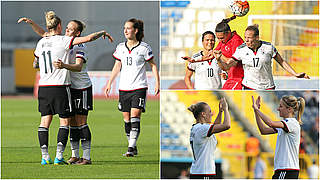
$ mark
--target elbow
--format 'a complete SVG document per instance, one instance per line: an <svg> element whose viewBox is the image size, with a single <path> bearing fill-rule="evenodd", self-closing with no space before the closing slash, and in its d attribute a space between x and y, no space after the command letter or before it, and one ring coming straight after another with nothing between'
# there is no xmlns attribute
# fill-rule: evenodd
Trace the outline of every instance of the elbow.
<svg viewBox="0 0 320 180"><path fill-rule="evenodd" d="M227 130L231 128L230 124L228 125L226 125L225 130Z"/></svg>

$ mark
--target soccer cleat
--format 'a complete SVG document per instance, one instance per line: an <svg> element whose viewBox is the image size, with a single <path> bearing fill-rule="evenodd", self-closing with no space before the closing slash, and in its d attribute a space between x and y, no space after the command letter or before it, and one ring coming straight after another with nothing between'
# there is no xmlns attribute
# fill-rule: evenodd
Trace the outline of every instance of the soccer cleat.
<svg viewBox="0 0 320 180"><path fill-rule="evenodd" d="M88 159L80 158L82 159L77 162L74 164L81 165L87 165L92 164L92 161L90 160L86 160Z"/></svg>
<svg viewBox="0 0 320 180"><path fill-rule="evenodd" d="M51 159L50 157L48 160L46 160L42 158L41 162L41 166L42 165L54 164L53 163Z"/></svg>
<svg viewBox="0 0 320 180"><path fill-rule="evenodd" d="M74 157L72 157L66 162L70 164L76 164L79 160L80 162L80 158Z"/></svg>
<svg viewBox="0 0 320 180"><path fill-rule="evenodd" d="M134 152L125 152L127 153L123 154L123 156L130 157L134 157Z"/></svg>
<svg viewBox="0 0 320 180"><path fill-rule="evenodd" d="M54 163L54 165L68 165L68 163L64 161L64 158L60 159L60 160L57 158L55 158Z"/></svg>
<svg viewBox="0 0 320 180"><path fill-rule="evenodd" d="M137 146L135 146L133 150L134 155L138 155L138 153Z"/></svg>

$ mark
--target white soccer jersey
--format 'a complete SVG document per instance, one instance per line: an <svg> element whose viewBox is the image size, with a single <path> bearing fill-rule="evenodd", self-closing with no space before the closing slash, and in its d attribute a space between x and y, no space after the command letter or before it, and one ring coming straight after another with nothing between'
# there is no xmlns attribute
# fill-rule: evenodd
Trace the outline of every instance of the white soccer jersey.
<svg viewBox="0 0 320 180"><path fill-rule="evenodd" d="M69 51L73 48L72 44L74 37L63 36L59 35L55 35L53 36L45 37L41 39L38 43L34 54L39 60L40 75L39 86L45 86L66 85L70 85L70 75L68 69L57 69L52 65L53 61L57 61L59 58L62 62L66 64L70 64L70 60Z"/></svg>
<svg viewBox="0 0 320 180"><path fill-rule="evenodd" d="M242 62L244 71L244 78L242 82L243 85L249 88L259 90L264 90L276 87L275 86L272 73L272 60L276 55L278 53L276 49L273 45L268 42L260 41L262 45L258 49L256 53L251 49L244 43L242 45L238 46L235 52L232 57L237 60Z"/></svg>
<svg viewBox="0 0 320 180"><path fill-rule="evenodd" d="M191 63L189 62L187 68L195 73L195 86L194 84L195 89L200 90L205 90L220 89L222 86L220 74L222 71L217 62L216 59L212 59L214 60L208 61L199 62ZM192 58L196 60L201 60L201 59L203 55L201 50L200 52L193 55Z"/></svg>
<svg viewBox="0 0 320 180"><path fill-rule="evenodd" d="M70 57L71 61L71 64L75 64L76 62L76 58L82 58L83 60L83 64L82 68L80 72L74 72L70 71L71 83L71 88L78 89L84 89L90 87L92 84L89 76L87 72L87 63L88 59L87 56L86 48L85 44L77 44L79 45L75 45L68 55L72 56Z"/></svg>
<svg viewBox="0 0 320 180"><path fill-rule="evenodd" d="M216 138L213 134L209 133L211 132L214 125L210 124L205 124L197 123L191 128L190 139L191 146L193 153L194 157L194 161L193 161L190 169L190 173L195 175L200 174L212 175L216 174L215 165L215 159L214 154L216 147L217 142Z"/></svg>
<svg viewBox="0 0 320 180"><path fill-rule="evenodd" d="M130 50L129 49L126 44L126 42L123 42L118 45L115 52L113 53L113 57L117 60L121 61L121 70L120 75L119 90L126 91L130 91L138 89L146 88L148 87L146 73L146 62L150 60L154 57L151 47L146 43L145 42L141 42Z"/></svg>
<svg viewBox="0 0 320 180"><path fill-rule="evenodd" d="M287 118L283 120L282 121L287 128L288 132L284 131L284 129L280 128L276 128L278 134L277 139L275 152L274 161L274 170L283 170L288 169L299 170L299 154L300 134L301 128L298 121L294 118Z"/></svg>

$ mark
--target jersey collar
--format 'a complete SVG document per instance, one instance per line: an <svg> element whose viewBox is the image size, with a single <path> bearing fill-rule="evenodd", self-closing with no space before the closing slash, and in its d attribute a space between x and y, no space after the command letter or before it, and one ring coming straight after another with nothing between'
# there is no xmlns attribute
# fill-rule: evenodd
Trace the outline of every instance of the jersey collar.
<svg viewBox="0 0 320 180"><path fill-rule="evenodd" d="M141 41L139 41L139 42L136 46L132 47L131 51L127 45L127 40L125 43L125 46L129 52L130 55L131 53L132 52L134 48L138 47L141 43Z"/></svg>

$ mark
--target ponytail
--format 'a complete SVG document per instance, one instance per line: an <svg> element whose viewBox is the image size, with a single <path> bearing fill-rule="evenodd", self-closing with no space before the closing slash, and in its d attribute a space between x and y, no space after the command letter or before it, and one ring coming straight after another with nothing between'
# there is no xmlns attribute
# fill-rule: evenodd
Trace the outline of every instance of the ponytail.
<svg viewBox="0 0 320 180"><path fill-rule="evenodd" d="M224 19L222 21L216 25L215 31L216 33L219 32L219 33L222 32L224 33L231 32L231 29L229 25L228 24L228 23L236 18L236 16L232 16L232 17Z"/></svg>

